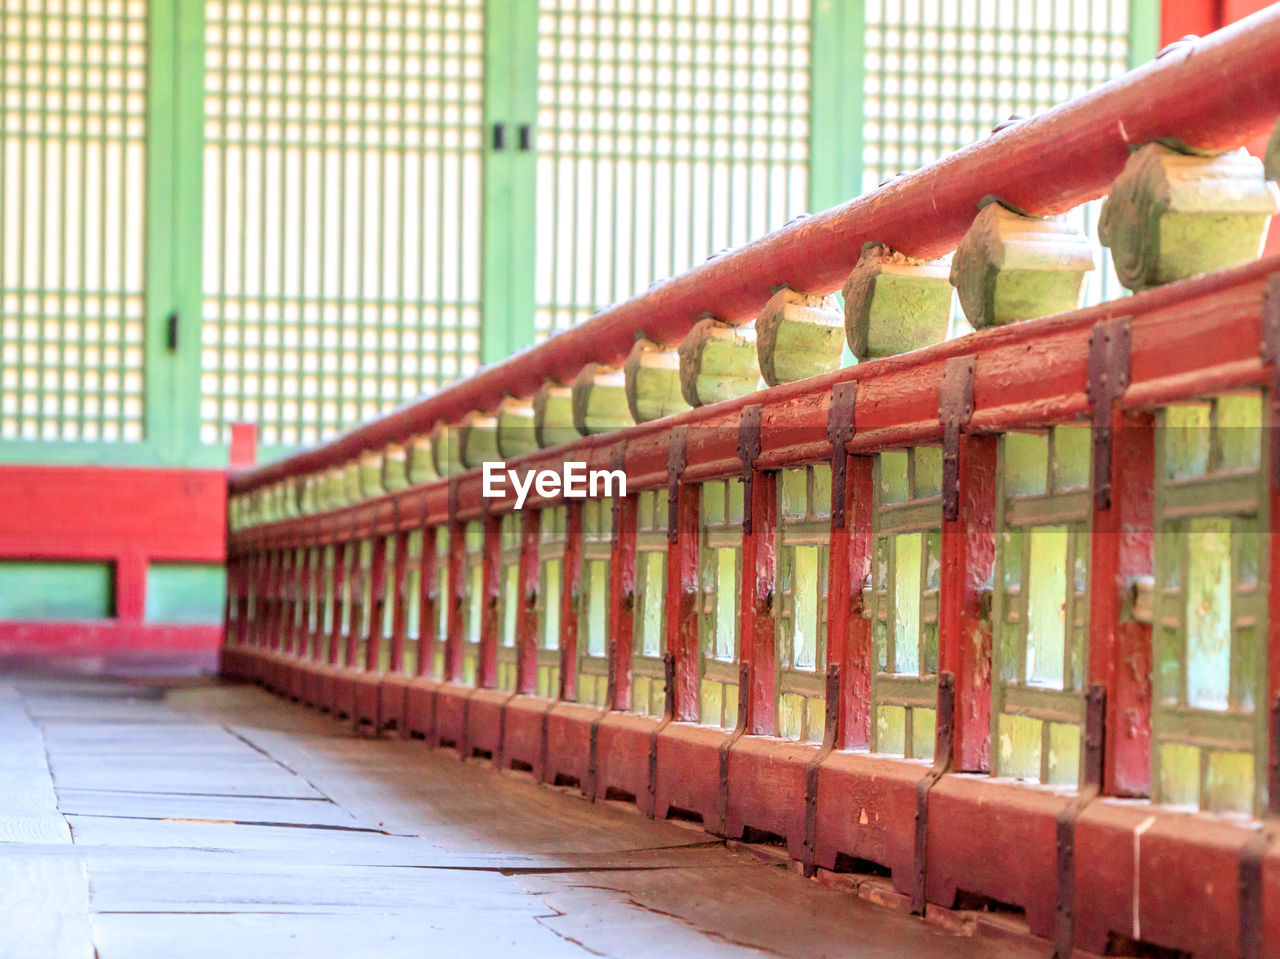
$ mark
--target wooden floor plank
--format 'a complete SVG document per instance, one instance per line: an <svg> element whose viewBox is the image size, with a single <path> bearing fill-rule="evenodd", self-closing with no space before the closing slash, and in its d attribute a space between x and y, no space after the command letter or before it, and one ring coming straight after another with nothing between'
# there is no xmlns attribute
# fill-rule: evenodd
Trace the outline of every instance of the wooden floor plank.
<svg viewBox="0 0 1280 959"><path fill-rule="evenodd" d="M11 873L0 878L35 906L20 943L8 949L0 931L0 956L172 957L388 957L432 955L571 957L602 954L625 959L836 955L857 957L922 956L1016 959L1039 952L1022 944L963 938L822 887L679 825L650 821L615 804L587 804L579 796L406 740L357 738L346 725L246 687L213 683L181 689L70 681L0 689L0 732L11 729L20 749L0 752L0 789L10 789L9 819L31 821L0 849ZM39 825L59 825L63 832L39 835ZM0 798L0 843L6 837Z"/></svg>
<svg viewBox="0 0 1280 959"><path fill-rule="evenodd" d="M58 793L60 808L68 815L131 817L145 819L229 819L242 822L358 827L364 825L348 811L325 799L196 794L179 794L160 792L134 792L119 790L59 789Z"/></svg>
<svg viewBox="0 0 1280 959"><path fill-rule="evenodd" d="M390 915L372 923L366 919L355 923L349 916L307 915L303 916L97 913L93 920L99 959L174 959L174 943L182 943L181 959L281 959L285 957L341 957L345 959L421 959L425 956L508 957L512 959L581 959L592 954L555 934L531 917L477 924L461 916L435 916L425 921L418 915Z"/></svg>
<svg viewBox="0 0 1280 959"><path fill-rule="evenodd" d="M93 959L94 948L88 913L88 887L85 866L81 860L68 857L43 856L39 848L19 857L9 855L4 847L0 848L0 956L22 959Z"/></svg>

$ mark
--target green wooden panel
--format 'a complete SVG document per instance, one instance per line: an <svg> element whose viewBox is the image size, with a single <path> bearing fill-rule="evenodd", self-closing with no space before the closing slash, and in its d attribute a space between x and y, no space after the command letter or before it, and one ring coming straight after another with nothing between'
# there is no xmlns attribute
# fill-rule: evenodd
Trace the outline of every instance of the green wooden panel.
<svg viewBox="0 0 1280 959"><path fill-rule="evenodd" d="M154 623L190 623L213 624L222 622L226 583L226 567L200 564L153 564L148 567L146 581L145 620Z"/></svg>
<svg viewBox="0 0 1280 959"><path fill-rule="evenodd" d="M831 471L828 463L782 470L778 475L778 525L776 635L777 664L776 734L784 738L820 741L825 730L824 687L823 677L827 663L827 589L829 558Z"/></svg>
<svg viewBox="0 0 1280 959"><path fill-rule="evenodd" d="M0 561L0 619L25 620L55 619L60 620L110 618L115 615L113 564L104 562L32 562Z"/></svg>
<svg viewBox="0 0 1280 959"><path fill-rule="evenodd" d="M1265 699L1267 664L1266 556L1264 531L1269 526L1264 464L1269 432L1262 428L1264 401L1256 392L1173 406L1161 411L1157 424L1155 579L1153 619L1153 785L1156 800L1219 812L1254 813L1265 800L1266 713L1256 706Z"/></svg>
<svg viewBox="0 0 1280 959"><path fill-rule="evenodd" d="M868 611L871 621L873 653L872 700L874 750L919 758L932 756L932 731L938 661L938 615L941 566L941 450L931 446L877 454L875 472L874 554Z"/></svg>
<svg viewBox="0 0 1280 959"><path fill-rule="evenodd" d="M1079 767L1079 738L1087 641L1088 581L1088 522L1092 505L1086 490L1090 469L1090 430L1086 427L1066 425L1035 433L1010 433L1001 438L996 534L997 548L992 610L992 773L1054 784L1075 784Z"/></svg>

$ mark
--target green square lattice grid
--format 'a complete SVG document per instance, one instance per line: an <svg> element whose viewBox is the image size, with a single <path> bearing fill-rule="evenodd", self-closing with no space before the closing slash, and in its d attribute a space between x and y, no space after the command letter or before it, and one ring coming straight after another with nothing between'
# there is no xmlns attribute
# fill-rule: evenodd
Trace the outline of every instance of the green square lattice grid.
<svg viewBox="0 0 1280 959"><path fill-rule="evenodd" d="M1267 534L1269 527L1267 486L1268 432L1264 427L1265 398L1255 394L1217 396L1207 402L1174 405L1160 411L1156 430L1155 559L1153 606L1152 730L1153 796L1156 801L1220 812L1255 814L1264 801L1268 711L1258 705L1265 703L1267 676Z"/></svg>
<svg viewBox="0 0 1280 959"><path fill-rule="evenodd" d="M598 307L627 299L653 283L696 265L714 252L759 236L806 209L808 191L811 9L807 0L540 0L538 72L536 338L578 323Z"/></svg>
<svg viewBox="0 0 1280 959"><path fill-rule="evenodd" d="M225 443L230 422L258 421L266 445L309 443L472 371L479 362L484 0L215 0L206 5L204 205L204 316L201 439Z"/></svg>
<svg viewBox="0 0 1280 959"><path fill-rule="evenodd" d="M1078 781L1087 651L1091 430L1074 424L1056 426L1042 433L1009 433L1001 439L996 532L998 545L993 589L992 761L994 774L1070 786Z"/></svg>
<svg viewBox="0 0 1280 959"><path fill-rule="evenodd" d="M825 730L825 672L827 664L827 580L829 563L830 509L832 491L831 468L827 463L785 470L778 472L777 633L777 733L781 738L821 741Z"/></svg>
<svg viewBox="0 0 1280 959"><path fill-rule="evenodd" d="M144 433L144 287L146 184L148 6L145 0L3 0L0 44L0 439L141 441Z"/></svg>
<svg viewBox="0 0 1280 959"><path fill-rule="evenodd" d="M869 594L863 596L870 613L874 661L871 688L873 716L873 750L916 758L933 758L936 722L939 599L941 574L942 450L937 447L918 447L876 455L875 482L874 556Z"/></svg>

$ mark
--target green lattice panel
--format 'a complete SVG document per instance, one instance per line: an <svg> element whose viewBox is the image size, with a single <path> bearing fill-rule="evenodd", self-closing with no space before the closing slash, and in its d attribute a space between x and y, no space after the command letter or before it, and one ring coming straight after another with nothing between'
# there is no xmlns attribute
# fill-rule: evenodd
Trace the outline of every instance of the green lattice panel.
<svg viewBox="0 0 1280 959"><path fill-rule="evenodd" d="M538 557L539 561L539 584L536 601L537 627L537 695L551 697L557 695L560 683L561 608L562 592L566 574L564 560L567 541L567 508L562 505L545 507L540 517Z"/></svg>
<svg viewBox="0 0 1280 959"><path fill-rule="evenodd" d="M1268 432L1264 427L1265 398L1255 394L1218 396L1204 402L1173 405L1158 413L1155 500L1155 567L1153 605L1152 729L1153 795L1156 801L1220 812L1255 814L1265 799L1266 720L1267 644L1267 531L1269 527L1267 486Z"/></svg>
<svg viewBox="0 0 1280 959"><path fill-rule="evenodd" d="M994 774L1074 786L1079 776L1081 725L1087 662L1091 432L1087 426L1063 425L1038 433L1011 433L1001 438L996 536L997 548L993 590L992 761Z"/></svg>
<svg viewBox="0 0 1280 959"><path fill-rule="evenodd" d="M874 556L870 592L863 597L871 619L873 655L872 695L873 725L872 750L917 758L932 758L935 738L939 642L938 625L941 572L941 502L942 450L934 446L884 452L876 456L875 485Z"/></svg>
<svg viewBox="0 0 1280 959"><path fill-rule="evenodd" d="M646 490L638 494L636 529L636 593L633 640L632 679L632 711L644 715L663 715L666 698L663 659L666 649L666 578L668 500L666 490Z"/></svg>
<svg viewBox="0 0 1280 959"><path fill-rule="evenodd" d="M578 649L577 701L603 707L608 693L608 613L612 544L617 534L613 528L613 497L596 500L588 500L583 504L582 539L582 566L580 583Z"/></svg>
<svg viewBox="0 0 1280 959"><path fill-rule="evenodd" d="M515 693L517 681L517 628L521 600L519 588L520 559L524 514L519 512L504 514L501 519L500 533L499 582L499 647L497 651L497 688Z"/></svg>
<svg viewBox="0 0 1280 959"><path fill-rule="evenodd" d="M539 338L577 323L603 304L622 301L654 282L685 270L725 247L735 246L779 226L806 208L808 188L811 14L809 0L620 0L606 5L595 0L540 0L538 67L536 329Z"/></svg>
<svg viewBox="0 0 1280 959"><path fill-rule="evenodd" d="M257 422L266 445L312 442L471 371L479 364L480 326L484 0L211 0L206 4L203 316L201 438L205 443L226 442L230 422Z"/></svg>
<svg viewBox="0 0 1280 959"><path fill-rule="evenodd" d="M148 9L145 0L3 0L0 36L0 322L0 439L141 441L144 433L144 273L145 257Z"/></svg>
<svg viewBox="0 0 1280 959"><path fill-rule="evenodd" d="M1127 71L1130 60L1130 2L1120 0L867 0L864 68L863 191L901 172L913 170L987 136L994 126L1012 116L1031 116ZM1093 240L1099 271L1089 280L1088 302L1098 302L1120 296L1122 290L1095 237L1099 203L1089 203L1068 215Z"/></svg>
<svg viewBox="0 0 1280 959"><path fill-rule="evenodd" d="M734 479L703 482L699 492L700 528L698 599L700 722L732 729L736 722L738 707L740 648L740 623L739 602L742 580L742 529L745 513L745 494L742 479Z"/></svg>
<svg viewBox="0 0 1280 959"><path fill-rule="evenodd" d="M827 463L778 471L777 637L777 735L790 739L821 741L825 730L825 673L827 662L827 587L829 560L831 481L831 469Z"/></svg>

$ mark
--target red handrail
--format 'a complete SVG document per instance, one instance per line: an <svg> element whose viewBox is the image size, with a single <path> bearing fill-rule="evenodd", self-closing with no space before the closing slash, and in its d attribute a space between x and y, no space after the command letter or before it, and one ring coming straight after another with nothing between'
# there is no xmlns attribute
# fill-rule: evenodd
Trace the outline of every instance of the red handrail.
<svg viewBox="0 0 1280 959"><path fill-rule="evenodd" d="M1038 215L1058 214L1104 194L1121 170L1130 148L1161 138L1176 138L1199 149L1233 149L1269 130L1280 112L1280 6L1272 6L1196 42L1170 48L1162 57L1079 98L1012 125L933 164L899 178L870 193L783 228L654 287L627 302L604 309L589 320L427 397L396 409L326 442L232 477L231 493L241 493L284 479L316 472L427 431L438 421L453 422L472 410L492 409L505 395L530 396L546 380L569 382L586 362L620 363L639 335L674 345L703 314L738 323L754 318L778 284L817 294L838 289L855 264L864 241L879 241L913 256L934 257L953 250L970 225L979 201L989 194Z"/></svg>

